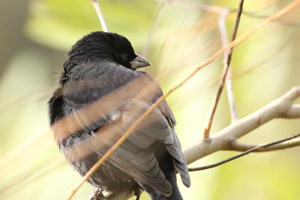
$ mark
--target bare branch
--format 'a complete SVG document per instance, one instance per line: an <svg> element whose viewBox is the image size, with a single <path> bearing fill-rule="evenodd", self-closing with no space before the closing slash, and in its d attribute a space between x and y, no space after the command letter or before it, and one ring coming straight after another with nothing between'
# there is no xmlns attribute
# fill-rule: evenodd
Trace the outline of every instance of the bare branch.
<svg viewBox="0 0 300 200"><path fill-rule="evenodd" d="M226 78L226 82L227 96L229 104L231 116L231 119L232 123L233 123L238 120L238 116L236 106L234 95L232 83L232 77L231 68L229 68L228 73Z"/></svg>
<svg viewBox="0 0 300 200"><path fill-rule="evenodd" d="M219 22L219 30L221 35L222 47L225 47L228 43L228 38L227 40L228 36L226 26L226 19L228 15L229 11L229 9L224 9L222 13L220 15L219 20L218 24ZM226 50L223 55L224 55L224 63L225 65L226 58L228 54L228 50Z"/></svg>
<svg viewBox="0 0 300 200"><path fill-rule="evenodd" d="M285 114L285 118L299 118L300 116L300 105L292 105L291 109Z"/></svg>
<svg viewBox="0 0 300 200"><path fill-rule="evenodd" d="M285 94L257 111L239 120L220 131L209 138L205 138L201 141L193 146L185 150L184 153L187 163L191 163L199 159L217 151L222 150L228 150L232 149L231 143L237 139L245 135L267 122L273 119L278 118L299 118L300 112L299 106L293 105L293 100L300 97L300 86L293 88ZM289 114L292 113L292 115Z"/></svg>
<svg viewBox="0 0 300 200"><path fill-rule="evenodd" d="M285 142L291 142L291 140L296 138L299 137L300 137L300 134L296 134L296 135L280 140L273 142L261 145L258 145L251 148L241 153L229 158L211 165L203 166L204 167L189 168L189 171L198 171L213 168L229 162L236 159L246 155L252 152L259 151L263 149L272 149L276 146L282 145ZM285 148L291 147L293 146L288 146Z"/></svg>
<svg viewBox="0 0 300 200"><path fill-rule="evenodd" d="M101 9L100 4L98 0L92 0L93 5L95 9L101 24L102 28L102 29L104 32L108 32L108 28L103 14Z"/></svg>
<svg viewBox="0 0 300 200"><path fill-rule="evenodd" d="M237 119L237 113L236 109L234 96L232 84L232 77L231 68L230 65L227 73L226 82L227 96L229 104L231 116L232 123L236 121ZM221 35L222 47L225 47L228 43L228 36L226 26L226 19L229 12L229 9L224 9L222 13L219 18L219 30ZM223 61L225 67L228 57L229 53L228 50L226 50L223 55L224 55L224 58Z"/></svg>
<svg viewBox="0 0 300 200"><path fill-rule="evenodd" d="M199 11L203 11L218 14L216 15L221 15L224 11L225 9L229 10L230 13L234 13L238 12L238 9L225 7L218 6L204 5L200 3L184 1L182 0L156 0L154 1L167 3L169 4L183 8ZM244 10L243 13L243 15L247 15L247 16L255 18L264 19L269 17L269 15L259 14L258 14L255 12ZM275 19L274 21L284 25L291 26L299 26L300 24L299 22L292 23L279 19Z"/></svg>
<svg viewBox="0 0 300 200"><path fill-rule="evenodd" d="M225 63L223 71L219 85L219 87L211 108L204 132L204 137L209 137L209 135L211 127L214 117L217 106L224 86L227 75L230 65L232 55L233 47L229 48L223 53L227 54L226 58L225 59ZM239 11L238 11L235 23L231 40L231 42L235 40L237 33L238 28L241 16L243 10L243 6L244 0L240 0L239 9Z"/></svg>
<svg viewBox="0 0 300 200"><path fill-rule="evenodd" d="M278 144L266 147L263 147L255 150L255 152L265 152L269 151L280 150L294 147L299 146L300 146L300 139L292 139L294 140L289 140L285 142ZM257 147L258 145L251 144L247 144L236 141L232 141L230 144L230 149L228 150L239 151L245 151L250 149L253 148Z"/></svg>

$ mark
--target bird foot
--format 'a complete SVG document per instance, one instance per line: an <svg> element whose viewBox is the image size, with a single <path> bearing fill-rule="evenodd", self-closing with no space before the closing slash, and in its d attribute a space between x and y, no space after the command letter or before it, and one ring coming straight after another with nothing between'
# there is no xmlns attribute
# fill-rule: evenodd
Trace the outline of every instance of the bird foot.
<svg viewBox="0 0 300 200"><path fill-rule="evenodd" d="M103 189L97 188L95 188L92 195L89 199L90 200L105 200L106 199L104 195L103 194Z"/></svg>

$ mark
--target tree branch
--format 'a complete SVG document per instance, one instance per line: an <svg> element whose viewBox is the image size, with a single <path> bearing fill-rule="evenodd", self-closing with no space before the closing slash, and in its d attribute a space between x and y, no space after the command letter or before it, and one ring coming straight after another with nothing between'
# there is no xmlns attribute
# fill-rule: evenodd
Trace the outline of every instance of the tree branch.
<svg viewBox="0 0 300 200"><path fill-rule="evenodd" d="M100 4L98 0L92 0L92 3L95 9L101 24L102 28L102 29L104 32L108 32L108 28L103 14L101 9Z"/></svg>
<svg viewBox="0 0 300 200"><path fill-rule="evenodd" d="M232 77L231 68L230 65L227 73L226 82L227 96L229 104L231 116L232 123L236 121L238 117L237 116L237 112L235 104L234 94L232 84ZM222 13L219 18L219 31L221 35L222 47L225 47L228 43L228 36L226 26L226 19L228 15L229 11L229 9L224 9ZM229 53L228 50L226 50L223 55L224 55L224 59L223 60L224 66L226 66L226 61L228 58Z"/></svg>
<svg viewBox="0 0 300 200"><path fill-rule="evenodd" d="M274 147L283 146L285 146L285 148L288 148L296 146L297 145L287 145L288 144L283 142L291 142L291 140L296 138L299 137L300 137L300 134L297 134L290 137L284 139L269 143L265 144L259 145L254 146L241 153L229 158L222 161L218 162L217 163L201 167L191 168L189 168L189 171L197 171L204 170L216 167L224 164L241 157L246 155L252 152L254 152L267 149L270 151L271 150L275 150ZM300 144L299 142L298 146ZM284 144L286 145L282 145L283 144Z"/></svg>
<svg viewBox="0 0 300 200"><path fill-rule="evenodd" d="M212 105L207 122L205 128L204 133L204 137L209 137L210 130L211 128L215 113L220 97L222 93L225 82L230 65L231 60L232 56L233 48L235 47L232 47L227 49L224 52L224 54L226 54L223 72L221 78L218 90ZM231 40L231 42L235 40L236 38L237 33L241 16L243 10L243 6L244 0L240 0L239 7L235 23Z"/></svg>
<svg viewBox="0 0 300 200"><path fill-rule="evenodd" d="M300 112L299 105L293 105L293 100L300 97L300 86L293 88L285 94L257 111L239 120L220 131L209 138L204 138L198 143L185 150L184 153L186 159L189 164L201 158L220 150L232 150L231 144L237 139L245 135L269 121L276 118L300 118Z"/></svg>
<svg viewBox="0 0 300 200"><path fill-rule="evenodd" d="M228 9L230 13L234 13L238 12L238 9L225 7L218 6L204 5L200 3L191 2L180 0L154 0L154 1L167 3L169 4L183 8L199 11L203 11L218 14L216 15L220 15L224 12L225 8L227 11ZM250 17L262 19L270 17L268 16L270 15L258 14L256 13L251 11L244 10L242 15L246 15ZM299 22L292 23L284 21L280 19L275 19L274 21L284 25L293 26L299 26L300 24Z"/></svg>
<svg viewBox="0 0 300 200"><path fill-rule="evenodd" d="M266 147L263 147L255 150L254 152L264 152L277 150L281 150L298 146L300 145L300 139L292 139L294 140L289 140L289 141L274 145ZM253 148L257 147L258 145L251 144L247 144L236 141L232 141L230 144L230 149L228 150L239 151L245 151L250 149Z"/></svg>
<svg viewBox="0 0 300 200"><path fill-rule="evenodd" d="M300 105L292 105L290 110L285 114L285 118L299 118L300 116Z"/></svg>

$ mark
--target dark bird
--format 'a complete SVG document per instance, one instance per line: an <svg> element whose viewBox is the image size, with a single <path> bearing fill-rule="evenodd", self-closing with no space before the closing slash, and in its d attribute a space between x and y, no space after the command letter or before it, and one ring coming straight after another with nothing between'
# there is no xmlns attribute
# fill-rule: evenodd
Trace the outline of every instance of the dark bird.
<svg viewBox="0 0 300 200"><path fill-rule="evenodd" d="M64 71L60 78L60 85L49 101L49 111L50 123L54 133L54 137L60 149L72 167L83 176L152 104L163 94L159 85L151 76L144 72L135 69L151 65L146 59L136 54L128 39L118 34L103 32L94 32L85 36L77 42L68 53L68 57L63 66ZM104 190L114 194L129 190L134 192L138 200L141 191L146 190L153 200L161 200L165 199L176 200L182 199L176 180L176 172L179 172L183 183L188 187L191 185L186 162L183 156L180 143L174 129L176 122L172 112L167 103L163 101L153 111L133 132L126 140L97 170L87 181L100 190Z"/></svg>

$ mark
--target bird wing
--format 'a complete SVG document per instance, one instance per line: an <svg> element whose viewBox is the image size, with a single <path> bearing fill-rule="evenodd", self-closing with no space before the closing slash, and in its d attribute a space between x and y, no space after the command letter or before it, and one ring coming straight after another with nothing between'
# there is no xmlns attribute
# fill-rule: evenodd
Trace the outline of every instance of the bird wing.
<svg viewBox="0 0 300 200"><path fill-rule="evenodd" d="M94 63L86 64L82 66L75 67L73 73L69 74L69 78L63 86L62 91L64 103L64 111L67 116L53 124L56 142L62 146L66 157L71 163L95 152L102 157L113 144L118 141L133 123L163 94L157 82L147 74L143 72L134 71L112 63L102 63L100 72L98 64ZM174 165L181 175L183 183L189 187L190 181L186 164L182 153L180 144L173 127L175 123L175 119L167 103L164 100L158 107L154 109L148 117L136 127L134 131L108 159L109 162L127 173L140 183L148 185L167 196L171 194L172 188L160 168L153 147L154 143L159 142L164 143L168 152L173 158ZM78 143L68 143L70 137ZM86 70L82 73L75 73L76 70ZM76 76L79 74L84 74L84 76ZM82 134L83 131L90 134Z"/></svg>

